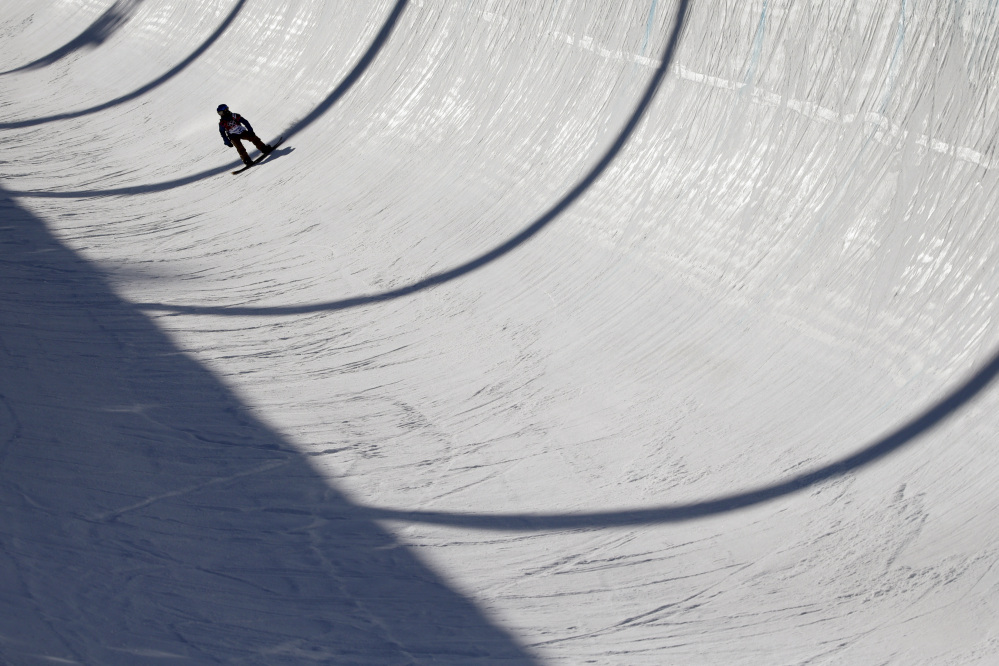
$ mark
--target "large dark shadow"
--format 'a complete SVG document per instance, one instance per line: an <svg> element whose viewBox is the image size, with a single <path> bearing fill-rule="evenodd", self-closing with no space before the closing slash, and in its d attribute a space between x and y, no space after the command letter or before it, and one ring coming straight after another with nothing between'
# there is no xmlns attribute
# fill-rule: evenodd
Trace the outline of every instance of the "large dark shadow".
<svg viewBox="0 0 999 666"><path fill-rule="evenodd" d="M42 57L22 66L0 73L4 75L38 69L51 65L81 50L97 48L101 45L123 26L134 14L136 9L143 0L118 0L78 36L63 46Z"/></svg>
<svg viewBox="0 0 999 666"><path fill-rule="evenodd" d="M194 62L224 34L243 8L247 0L238 0L235 6L215 31L193 52L186 59L158 78L131 92L101 104L80 110L31 119L0 123L0 129L14 129L35 126L53 122L75 118L99 112L122 104L135 99L162 85L180 73Z"/></svg>
<svg viewBox="0 0 999 666"><path fill-rule="evenodd" d="M347 91L357 83L389 39L409 1L398 0L369 47L348 74L331 92L326 98L301 120L295 123L282 133L286 142L314 122L340 100ZM127 195L136 195L164 191L184 186L219 175L230 170L240 162L234 161L224 165L180 178L158 183L101 190L86 190L53 192L41 191L10 192L12 196L40 198L82 198ZM0 123L0 129L7 127Z"/></svg>
<svg viewBox="0 0 999 666"><path fill-rule="evenodd" d="M53 238L38 219L0 191L0 461L0 664L63 663L130 665L146 663L333 664L535 664L515 640L326 482L282 437L266 426L206 369L176 347L147 317L116 297L100 273Z"/></svg>

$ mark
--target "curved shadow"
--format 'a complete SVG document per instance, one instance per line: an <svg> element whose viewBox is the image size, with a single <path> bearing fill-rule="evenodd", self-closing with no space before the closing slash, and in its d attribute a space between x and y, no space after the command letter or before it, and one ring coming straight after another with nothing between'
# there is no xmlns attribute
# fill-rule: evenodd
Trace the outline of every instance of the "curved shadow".
<svg viewBox="0 0 999 666"><path fill-rule="evenodd" d="M0 123L0 130L30 127L57 121L75 118L99 112L135 99L162 85L188 67L219 39L235 19L248 0L238 0L237 4L212 35L183 61L157 79L129 93L99 105L76 111L27 120Z"/></svg>
<svg viewBox="0 0 999 666"><path fill-rule="evenodd" d="M137 7L145 0L118 0L78 36L63 46L36 60L17 68L0 72L0 76L42 68L53 64L77 51L85 49L93 49L101 45L123 26L132 17Z"/></svg>
<svg viewBox="0 0 999 666"><path fill-rule="evenodd" d="M408 3L408 0L398 0L372 44L352 70L330 94L306 116L286 129L282 134L288 140L316 121L341 99L349 89L354 86L373 61L378 53L391 35Z"/></svg>
<svg viewBox="0 0 999 666"><path fill-rule="evenodd" d="M338 101L361 77L374 60L393 32L409 0L397 0L393 9L369 47L351 71L329 95L304 118L294 124L282 133L286 141L314 122ZM240 164L238 159L227 164L177 179L158 183L102 190L62 191L58 192L32 191L9 191L10 196L38 198L87 198L107 196L133 195L165 191L180 187L230 171L235 165ZM246 1L240 0L241 5Z"/></svg>
<svg viewBox="0 0 999 666"><path fill-rule="evenodd" d="M383 508L369 508L365 515L374 520L391 520L489 530L518 531L560 530L594 527L636 526L682 522L746 508L808 489L820 483L840 477L895 453L918 437L939 425L949 416L967 404L993 382L999 373L999 352L969 379L938 402L887 435L852 455L818 469L798 475L786 480L738 493L704 501L631 510L567 514L522 513L518 514L472 514L420 511L406 511Z"/></svg>

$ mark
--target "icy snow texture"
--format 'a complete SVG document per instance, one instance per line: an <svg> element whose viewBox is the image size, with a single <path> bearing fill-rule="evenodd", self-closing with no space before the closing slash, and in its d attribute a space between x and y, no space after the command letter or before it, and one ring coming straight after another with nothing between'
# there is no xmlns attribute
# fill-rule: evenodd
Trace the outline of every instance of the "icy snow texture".
<svg viewBox="0 0 999 666"><path fill-rule="evenodd" d="M993 664L999 662L999 478L996 301L999 285L999 7L984 1L654 0L17 0L0 8L0 663L95 664ZM243 174L216 132L215 105L224 102L249 118L263 138L287 137L269 160Z"/></svg>

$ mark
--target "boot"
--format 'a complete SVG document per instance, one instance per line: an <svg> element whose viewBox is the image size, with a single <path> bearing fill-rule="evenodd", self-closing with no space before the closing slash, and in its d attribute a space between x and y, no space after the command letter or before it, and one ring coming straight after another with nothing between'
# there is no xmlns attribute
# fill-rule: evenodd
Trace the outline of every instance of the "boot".
<svg viewBox="0 0 999 666"><path fill-rule="evenodd" d="M262 151L263 154L266 155L273 151L275 149L274 146L268 145L266 145Z"/></svg>
<svg viewBox="0 0 999 666"><path fill-rule="evenodd" d="M253 161L248 157L244 159L243 158L243 163L248 167L253 165Z"/></svg>

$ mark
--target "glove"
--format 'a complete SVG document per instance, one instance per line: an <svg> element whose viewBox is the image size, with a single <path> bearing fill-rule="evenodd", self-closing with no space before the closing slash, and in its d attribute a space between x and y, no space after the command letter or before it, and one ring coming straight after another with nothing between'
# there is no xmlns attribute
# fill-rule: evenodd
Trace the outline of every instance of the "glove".
<svg viewBox="0 0 999 666"><path fill-rule="evenodd" d="M234 145L229 141L228 140L224 142L226 146L231 148Z"/></svg>

